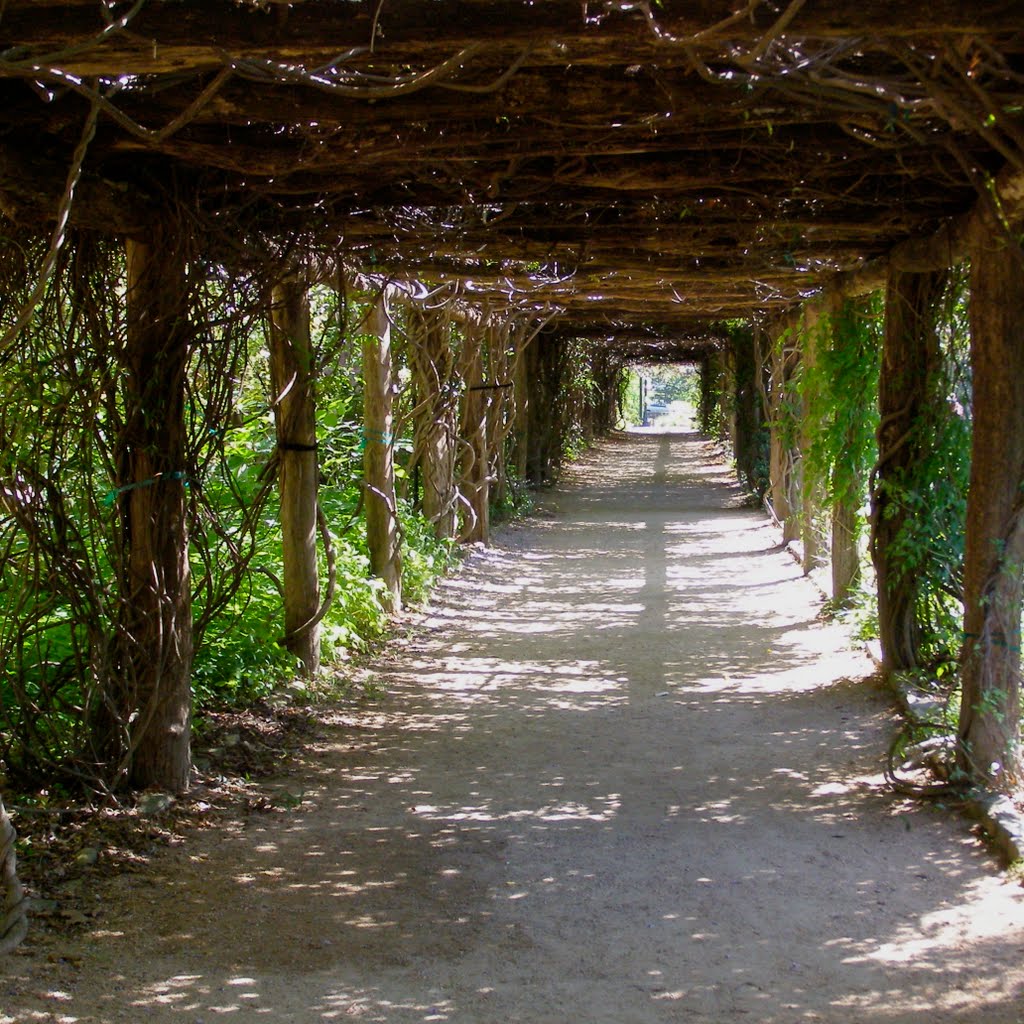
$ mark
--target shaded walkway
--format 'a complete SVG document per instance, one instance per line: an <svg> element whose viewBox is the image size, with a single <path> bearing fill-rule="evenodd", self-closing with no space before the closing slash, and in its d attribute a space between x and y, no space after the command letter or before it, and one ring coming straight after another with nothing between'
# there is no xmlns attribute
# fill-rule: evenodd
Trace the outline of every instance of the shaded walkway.
<svg viewBox="0 0 1024 1024"><path fill-rule="evenodd" d="M760 513L744 509L730 476L696 436L618 437L600 444L533 523L513 530L444 586L435 609L379 674L392 694L380 710L339 719L298 777L280 782L294 796L285 810L248 819L230 832L198 836L155 881L124 881L124 905L82 951L80 970L61 1007L26 1001L24 1015L0 1021L429 1021L626 1024L665 1022L1020 1022L1024 904L957 819L892 798L881 784L880 767L890 723L887 701L864 680L869 668L834 629L815 622L819 600Z"/></svg>

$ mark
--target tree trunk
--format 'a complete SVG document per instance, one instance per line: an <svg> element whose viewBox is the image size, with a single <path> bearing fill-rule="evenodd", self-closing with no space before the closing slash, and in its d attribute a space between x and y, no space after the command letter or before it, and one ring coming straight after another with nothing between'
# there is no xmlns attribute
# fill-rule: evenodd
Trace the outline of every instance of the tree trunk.
<svg viewBox="0 0 1024 1024"><path fill-rule="evenodd" d="M825 544L818 522L824 497L824 482L811 471L810 451L815 439L821 428L821 423L813 420L813 397L808 386L808 375L813 374L818 365L822 326L821 306L817 300L805 303L800 333L801 343L801 360L804 377L804 387L800 405L799 441L801 452L801 516L802 567L805 574L823 565Z"/></svg>
<svg viewBox="0 0 1024 1024"><path fill-rule="evenodd" d="M754 338L751 328L747 327L733 333L730 339L735 370L735 435L733 441L733 448L737 469L744 484L751 492L760 493L759 464L763 456L760 449L761 437L761 408L757 377L759 370L755 354Z"/></svg>
<svg viewBox="0 0 1024 1024"><path fill-rule="evenodd" d="M792 372L793 358L786 345L786 326L780 323L772 326L769 333L770 356L769 421L770 436L769 459L769 476L772 507L783 529L783 544L788 544L799 536L799 521L797 496L799 492L793 445L794 431L789 403L789 380Z"/></svg>
<svg viewBox="0 0 1024 1024"><path fill-rule="evenodd" d="M960 766L972 781L1008 791L1020 783L1020 632L1022 564L1024 560L1024 269L1018 256L1008 249L997 226L975 225L971 235L971 360L973 391L972 455L965 544L965 639L962 657L963 691L958 733Z"/></svg>
<svg viewBox="0 0 1024 1024"><path fill-rule="evenodd" d="M27 902L16 872L16 833L0 797L0 955L10 952L20 944L28 931Z"/></svg>
<svg viewBox="0 0 1024 1024"><path fill-rule="evenodd" d="M514 383L514 405L513 462L515 475L518 481L526 481L528 477L529 430L532 381L529 370L536 337L528 340L521 334L517 341Z"/></svg>
<svg viewBox="0 0 1024 1024"><path fill-rule="evenodd" d="M487 344L487 368L491 385L484 393L487 403L487 418L484 424L486 434L487 456L486 460L490 497L498 508L503 508L508 498L508 474L505 464L505 440L508 435L509 388L504 385L509 384L509 326L492 321L488 324L485 336Z"/></svg>
<svg viewBox="0 0 1024 1024"><path fill-rule="evenodd" d="M835 498L831 513L831 570L833 603L838 606L844 606L851 600L860 578L860 561L856 543L858 506L845 494Z"/></svg>
<svg viewBox="0 0 1024 1024"><path fill-rule="evenodd" d="M122 572L119 674L121 726L128 735L127 779L133 787L157 786L175 793L188 789L190 767L191 668L193 651L186 501L184 386L189 342L187 264L180 242L170 231L150 243L128 242L127 329L123 357L122 389L125 414L119 498L124 549Z"/></svg>
<svg viewBox="0 0 1024 1024"><path fill-rule="evenodd" d="M285 646L300 660L304 676L315 676L320 664L320 628L313 622L321 605L317 551L318 467L316 443L315 369L310 330L308 290L304 280L295 276L274 288L270 324L270 366L278 455L278 471L283 567Z"/></svg>
<svg viewBox="0 0 1024 1024"><path fill-rule="evenodd" d="M831 527L831 551L832 601L839 607L848 605L854 595L861 577L860 554L858 548L858 514L863 501L864 484L862 472L853 453L856 447L852 435L854 429L851 425L846 433L849 483L832 494ZM858 316L853 301L836 296L831 301L832 347L850 345L849 323Z"/></svg>
<svg viewBox="0 0 1024 1024"><path fill-rule="evenodd" d="M455 470L458 423L458 401L454 383L454 356L450 340L447 318L434 311L416 311L415 316L419 329L410 346L412 367L417 395L415 423L416 445L422 481L422 513L432 524L437 537L443 539L455 538L457 522L457 493L455 483Z"/></svg>
<svg viewBox="0 0 1024 1024"><path fill-rule="evenodd" d="M919 666L920 630L916 612L917 584L912 574L901 571L893 544L907 521L908 513L899 496L922 452L921 440L914 428L932 399L932 383L940 358L933 311L946 283L946 272L906 273L890 270L885 305L885 326L879 392L878 462L873 475L871 551L877 578L879 627L884 671L901 671Z"/></svg>
<svg viewBox="0 0 1024 1024"><path fill-rule="evenodd" d="M401 611L401 552L396 500L394 467L393 410L394 388L391 347L391 325L383 292L369 319L362 347L364 388L364 460L366 529L371 573L384 582L383 604L389 613Z"/></svg>
<svg viewBox="0 0 1024 1024"><path fill-rule="evenodd" d="M468 514L460 538L463 542L488 544L490 535L490 475L488 435L488 416L490 397L484 377L484 363L485 327L474 332L467 330L463 376L466 383L465 403L462 419L463 459L460 489L469 506Z"/></svg>
<svg viewBox="0 0 1024 1024"><path fill-rule="evenodd" d="M531 485L540 486L552 481L560 462L562 438L560 430L559 410L556 403L562 398L561 389L565 342L542 329L530 342L525 351L525 378L529 383L530 394L526 413L528 423L527 480Z"/></svg>

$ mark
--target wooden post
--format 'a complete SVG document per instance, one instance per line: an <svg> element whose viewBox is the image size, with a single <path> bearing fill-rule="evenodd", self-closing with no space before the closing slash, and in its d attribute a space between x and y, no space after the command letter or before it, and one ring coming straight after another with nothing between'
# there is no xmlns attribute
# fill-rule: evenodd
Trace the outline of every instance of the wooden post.
<svg viewBox="0 0 1024 1024"><path fill-rule="evenodd" d="M920 630L916 612L917 580L910 574L900 570L894 544L910 514L900 500L900 492L909 472L922 455L921 440L913 429L932 398L931 381L939 366L940 354L934 319L934 308L945 285L946 272L902 273L891 269L888 277L885 307L885 326L879 392L878 462L873 474L871 551L877 579L879 624L883 668L887 673L917 667L920 655Z"/></svg>
<svg viewBox="0 0 1024 1024"><path fill-rule="evenodd" d="M455 384L455 358L450 339L450 326L447 316L437 311L415 310L410 316L417 329L410 346L411 364L417 397L414 424L417 458L421 473L423 515L432 523L437 538L454 539L457 523L457 490L455 484L455 470L458 423L458 399Z"/></svg>
<svg viewBox="0 0 1024 1024"><path fill-rule="evenodd" d="M121 579L121 620L119 634L120 716L128 737L127 779L136 788L155 786L177 793L188 789L190 766L191 667L193 651L186 501L184 386L189 342L187 264L181 241L170 229L149 242L127 242L127 328L123 356L122 392L125 418L118 497L124 549Z"/></svg>
<svg viewBox="0 0 1024 1024"><path fill-rule="evenodd" d="M830 533L830 553L833 603L838 606L846 605L854 595L861 574L860 557L857 544L859 510L863 500L864 480L859 468L851 464L847 484L844 489L832 494ZM830 303L832 346L849 346L854 338L853 328L858 318L867 314L852 300L845 300L834 294ZM856 447L850 432L855 429L852 422L848 425L846 450L851 451Z"/></svg>
<svg viewBox="0 0 1024 1024"><path fill-rule="evenodd" d="M799 537L799 518L796 497L798 492L793 444L789 388L789 380L792 370L792 358L786 344L788 328L780 322L769 329L770 358L769 421L770 436L769 471L771 501L775 514L783 528L783 544L787 544Z"/></svg>
<svg viewBox="0 0 1024 1024"><path fill-rule="evenodd" d="M488 403L488 421L486 425L487 461L491 495L497 508L503 507L507 499L508 489L505 443L510 425L507 420L509 409L509 377L511 368L510 351L510 334L508 324L492 321L488 326L486 334L487 358L491 390L487 391Z"/></svg>
<svg viewBox="0 0 1024 1024"><path fill-rule="evenodd" d="M804 304L802 323L800 327L800 357L805 384L800 404L799 442L801 453L801 479L800 518L803 572L807 574L824 563L824 541L818 522L824 495L824 482L811 471L809 453L822 424L813 420L813 397L810 392L807 375L812 375L817 368L823 321L821 306L817 300Z"/></svg>
<svg viewBox="0 0 1024 1024"><path fill-rule="evenodd" d="M401 611L401 546L396 500L392 434L394 388L391 347L391 324L383 291L369 318L362 348L364 389L364 440L365 514L371 573L384 582L383 604L389 613Z"/></svg>
<svg viewBox="0 0 1024 1024"><path fill-rule="evenodd" d="M527 367L525 371L530 391L527 413L528 428L527 435L528 444L526 478L531 485L540 486L552 481L561 458L561 426L557 404L561 396L561 384L564 365L565 343L549 331L541 330L526 348Z"/></svg>
<svg viewBox="0 0 1024 1024"><path fill-rule="evenodd" d="M463 456L460 490L470 506L460 539L468 543L488 543L490 535L490 469L488 461L488 412L490 401L488 386L484 379L484 347L486 343L485 328L467 328L462 363L462 373L466 386L462 424Z"/></svg>
<svg viewBox="0 0 1024 1024"><path fill-rule="evenodd" d="M527 470L528 464L531 391L533 384L529 371L532 354L535 350L536 337L528 339L525 336L526 324L524 323L517 338L514 383L514 400L515 404L513 434L514 470L517 480L525 482L528 475Z"/></svg>
<svg viewBox="0 0 1024 1024"><path fill-rule="evenodd" d="M285 646L301 661L303 675L315 676L320 664L320 628L314 621L321 604L317 553L318 465L316 442L315 374L307 284L302 276L287 278L274 288L270 322L270 371L277 444L283 568Z"/></svg>
<svg viewBox="0 0 1024 1024"><path fill-rule="evenodd" d="M751 326L747 325L731 334L730 341L734 371L734 428L733 449L738 472L746 487L752 492L760 493L763 481L759 477L764 471L758 469L763 457L762 444L760 390L758 380L760 369L756 355L755 339Z"/></svg>
<svg viewBox="0 0 1024 1024"><path fill-rule="evenodd" d="M962 659L962 701L958 729L960 766L972 781L1008 791L1020 784L1020 632L1022 566L1024 562L1024 267L998 227L978 218L970 234L970 296L973 421L970 485L967 507L964 585L965 593L964 645Z"/></svg>

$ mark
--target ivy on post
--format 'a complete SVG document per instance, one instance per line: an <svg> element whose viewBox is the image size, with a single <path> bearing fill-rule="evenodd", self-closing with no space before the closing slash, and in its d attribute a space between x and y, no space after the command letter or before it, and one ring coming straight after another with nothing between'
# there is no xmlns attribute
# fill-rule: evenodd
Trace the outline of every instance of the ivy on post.
<svg viewBox="0 0 1024 1024"><path fill-rule="evenodd" d="M807 574L824 564L825 541L819 520L826 500L826 475L823 468L811 456L811 451L823 427L819 396L815 393L821 386L819 367L822 349L827 348L830 335L830 324L821 300L812 300L803 306L801 326L798 333L801 365L801 378L798 439L801 456L800 522L803 572Z"/></svg>
<svg viewBox="0 0 1024 1024"><path fill-rule="evenodd" d="M185 378L190 337L188 261L183 238L171 225L159 225L148 242L127 242L127 329L121 357L121 390L125 421L120 444L118 503L122 552L119 576L120 598L115 689L98 724L97 747L124 764L128 783L135 788L154 786L176 793L188 788L190 767L191 671L193 652L188 534L186 512Z"/></svg>
<svg viewBox="0 0 1024 1024"><path fill-rule="evenodd" d="M1024 564L1024 266L1019 248L988 217L977 217L970 234L971 290L970 304L973 425L970 483L968 492L964 576L964 643L962 653L962 696L958 732L958 764L970 781L1009 791L1021 781L1020 720L1020 639L1022 571Z"/></svg>
<svg viewBox="0 0 1024 1024"><path fill-rule="evenodd" d="M512 434L512 454L511 461L516 479L523 481L527 480L529 445L530 409L531 402L530 387L531 383L529 369L532 354L536 351L536 336L526 336L528 324L524 319L517 324L515 331L516 354L513 392L514 406Z"/></svg>
<svg viewBox="0 0 1024 1024"><path fill-rule="evenodd" d="M830 487L832 600L837 605L848 603L854 593L861 575L858 541L863 525L859 510L863 504L867 473L874 460L876 401L878 382L878 350L875 322L870 301L843 300L836 296L831 299L831 345L825 357L831 403L828 429L824 440L831 454Z"/></svg>
<svg viewBox="0 0 1024 1024"><path fill-rule="evenodd" d="M318 485L319 476L317 452L314 353L311 339L308 288L304 274L295 274L274 286L270 319L270 371L277 449L283 572L285 646L300 660L304 676L315 676L320 664L320 632L317 617L320 595L317 547Z"/></svg>
<svg viewBox="0 0 1024 1024"><path fill-rule="evenodd" d="M422 509L439 539L453 539L456 533L458 499L455 478L459 396L449 316L445 311L422 309L412 302L409 307L410 321L410 362L416 394L414 421L416 464L421 471Z"/></svg>
<svg viewBox="0 0 1024 1024"><path fill-rule="evenodd" d="M760 395L758 380L759 371L753 330L750 324L743 324L730 329L729 342L734 370L733 392L734 416L733 451L738 472L746 487L760 497L763 492L764 461Z"/></svg>
<svg viewBox="0 0 1024 1024"><path fill-rule="evenodd" d="M768 388L768 420L770 433L769 456L769 474L771 501L775 516L782 526L784 545L799 537L799 478L796 450L796 403L793 380L799 360L797 348L791 344L792 329L784 322L778 322L769 327L770 353L770 368Z"/></svg>
<svg viewBox="0 0 1024 1024"><path fill-rule="evenodd" d="M489 387L484 378L484 356L489 326L467 325L461 371L466 387L462 423L463 457L460 488L468 505L466 520L460 538L464 542L488 543L490 534L490 478L488 434L488 416L490 401Z"/></svg>
<svg viewBox="0 0 1024 1024"><path fill-rule="evenodd" d="M898 540L912 513L905 497L907 484L926 455L928 440L918 426L933 399L933 382L940 367L941 356L936 329L936 312L948 277L945 270L914 273L891 269L886 283L885 322L879 392L878 460L872 475L871 498L871 551L877 579L879 630L884 671L901 671L918 667L920 660L921 631L917 613L918 578L901 565Z"/></svg>
<svg viewBox="0 0 1024 1024"><path fill-rule="evenodd" d="M508 494L508 468L506 462L506 439L511 426L509 392L511 388L512 351L509 324L492 320L487 329L487 359L491 382L489 387L490 405L487 427L487 463L491 488L490 497L496 507L504 507Z"/></svg>
<svg viewBox="0 0 1024 1024"><path fill-rule="evenodd" d="M393 412L394 388L391 341L391 322L387 307L386 291L382 291L370 314L362 346L364 393L364 459L366 533L372 574L383 581L383 603L388 612L400 612L402 605L402 568L401 541L397 511L394 465Z"/></svg>

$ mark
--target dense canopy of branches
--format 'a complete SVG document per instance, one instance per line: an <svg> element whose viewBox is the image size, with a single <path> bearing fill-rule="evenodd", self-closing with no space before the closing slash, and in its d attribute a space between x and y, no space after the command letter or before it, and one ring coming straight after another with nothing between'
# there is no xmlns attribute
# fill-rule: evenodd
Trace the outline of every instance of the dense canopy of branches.
<svg viewBox="0 0 1024 1024"><path fill-rule="evenodd" d="M145 235L152 210L173 199L238 262L260 258L262 238L314 241L387 273L458 281L488 302L553 313L564 334L656 347L665 338L677 354L707 345L712 322L780 311L815 290L824 275L855 269L972 206L1000 170L1024 166L1024 8L1017 2L765 0L727 2L530 0L211 0L203 3L7 0L0 8L0 207L18 221L52 220L69 194L67 171L81 157L73 221L129 235Z"/></svg>

